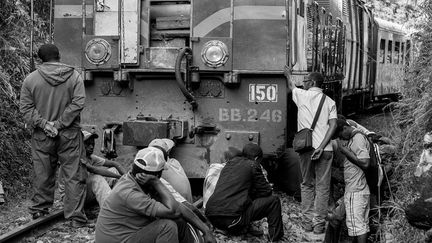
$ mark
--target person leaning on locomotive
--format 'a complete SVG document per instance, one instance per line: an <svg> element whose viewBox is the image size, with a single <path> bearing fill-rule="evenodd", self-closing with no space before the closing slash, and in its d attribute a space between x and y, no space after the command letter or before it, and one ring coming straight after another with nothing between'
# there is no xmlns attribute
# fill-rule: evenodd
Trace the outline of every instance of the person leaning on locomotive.
<svg viewBox="0 0 432 243"><path fill-rule="evenodd" d="M47 209L53 205L55 184L55 174L59 160L62 164L60 169L65 178L65 184L64 217L79 225L87 223L87 218L83 209L86 192L86 187L85 183L87 174L85 166L79 162L83 151L83 139L80 126L80 113L84 106L85 100L85 93L83 81L79 74L73 67L60 63L60 54L58 48L52 44L46 44L39 47L38 54L43 63L25 78L21 89L20 100L20 110L24 117L26 123L32 130L32 136L31 141L33 166L34 170L33 185L34 191L30 210L34 219L49 213Z"/></svg>
<svg viewBox="0 0 432 243"><path fill-rule="evenodd" d="M312 144L315 150L298 154L300 157L300 166L302 175L301 192L301 203L303 216L302 223L304 230L308 232L313 230L317 234L324 233L325 227L325 218L327 214L330 189L331 167L333 156L333 150L330 141L336 128L337 111L335 102L330 97L326 97L319 117L315 128L312 133ZM323 91L321 87L324 81L323 75L315 72L310 73L303 82L303 89L297 88L291 78L290 71L286 66L285 73L288 83L288 87L292 94L292 98L298 109L298 117L297 126L299 131L305 128L311 128L311 126L323 95Z"/></svg>
<svg viewBox="0 0 432 243"><path fill-rule="evenodd" d="M161 149L153 147L148 147L141 150L136 154L131 171L121 177L102 206L99 213L96 226L95 241L104 243L115 242L182 242L186 243L193 242L198 242L215 243L216 241L209 227L195 214L186 206L176 200L187 201L180 194L172 195L173 189L165 186L161 175L166 163L164 154ZM196 233L196 229L202 232L203 236Z"/></svg>

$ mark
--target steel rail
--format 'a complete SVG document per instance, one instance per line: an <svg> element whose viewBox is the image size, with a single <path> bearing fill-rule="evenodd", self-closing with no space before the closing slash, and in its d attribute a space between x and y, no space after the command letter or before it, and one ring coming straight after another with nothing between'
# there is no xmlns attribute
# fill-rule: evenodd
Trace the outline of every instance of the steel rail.
<svg viewBox="0 0 432 243"><path fill-rule="evenodd" d="M41 226L59 218L63 216L64 212L62 208L59 210L55 211L45 216L43 216L35 220L33 220L25 224L20 226L13 230L7 233L0 236L0 243L4 242L8 242L23 236L23 235L27 233L31 230Z"/></svg>

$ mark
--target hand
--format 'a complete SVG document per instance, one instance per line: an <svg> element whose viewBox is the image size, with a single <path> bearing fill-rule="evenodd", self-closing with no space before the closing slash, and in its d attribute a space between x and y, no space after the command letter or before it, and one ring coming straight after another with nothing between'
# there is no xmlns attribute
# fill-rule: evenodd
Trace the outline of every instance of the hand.
<svg viewBox="0 0 432 243"><path fill-rule="evenodd" d="M156 176L143 173L139 173L138 175L137 173L135 177L138 183L143 186L148 185L152 185L158 180L160 180Z"/></svg>
<svg viewBox="0 0 432 243"><path fill-rule="evenodd" d="M288 67L288 65L285 65L284 68L284 74L287 78L291 75L292 71L292 68Z"/></svg>
<svg viewBox="0 0 432 243"><path fill-rule="evenodd" d="M45 134L49 137L55 138L58 134L58 130L54 127L54 122L52 122L48 121L45 125L44 130Z"/></svg>
<svg viewBox="0 0 432 243"><path fill-rule="evenodd" d="M117 169L120 175L124 175L126 172L126 170L122 167L124 166L118 165Z"/></svg>
<svg viewBox="0 0 432 243"><path fill-rule="evenodd" d="M217 243L217 242L212 233L210 232L207 233L203 235L204 241L206 243Z"/></svg>
<svg viewBox="0 0 432 243"><path fill-rule="evenodd" d="M428 198L423 201L425 202L430 202L428 203L432 202L432 198Z"/></svg>
<svg viewBox="0 0 432 243"><path fill-rule="evenodd" d="M323 152L323 149L322 148L318 148L317 150L316 148L311 156L311 160L318 160L321 156Z"/></svg>

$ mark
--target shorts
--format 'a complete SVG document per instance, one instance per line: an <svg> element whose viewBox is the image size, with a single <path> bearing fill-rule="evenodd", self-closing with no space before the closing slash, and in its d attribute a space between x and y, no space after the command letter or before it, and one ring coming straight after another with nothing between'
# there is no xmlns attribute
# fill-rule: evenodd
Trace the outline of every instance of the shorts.
<svg viewBox="0 0 432 243"><path fill-rule="evenodd" d="M349 192L344 194L344 202L346 210L346 223L348 230L349 236L359 236L365 234L369 232L369 223L370 195L369 193L357 192Z"/></svg>

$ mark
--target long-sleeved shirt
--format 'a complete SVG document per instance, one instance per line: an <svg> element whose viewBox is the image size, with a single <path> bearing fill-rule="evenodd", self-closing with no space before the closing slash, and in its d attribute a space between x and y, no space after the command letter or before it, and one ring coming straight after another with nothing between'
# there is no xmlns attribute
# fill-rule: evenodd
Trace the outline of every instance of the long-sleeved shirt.
<svg viewBox="0 0 432 243"><path fill-rule="evenodd" d="M61 63L53 62L46 62L39 66L37 70L28 75L24 81L21 89L20 104L20 110L24 117L26 123L34 128L44 128L48 121L53 121L58 129L62 129L70 127L79 127L80 119L80 111L84 108L85 98L85 90L83 81L78 72L74 68Z"/></svg>

